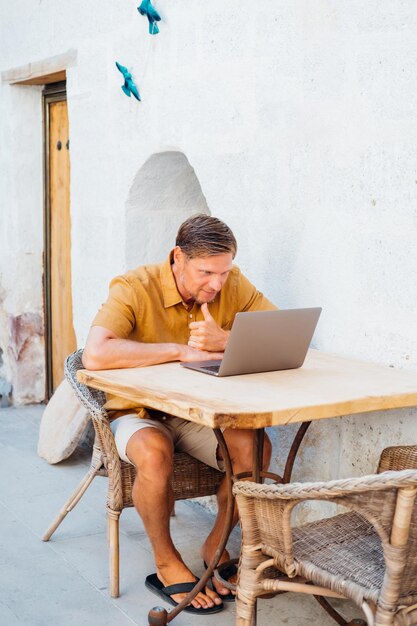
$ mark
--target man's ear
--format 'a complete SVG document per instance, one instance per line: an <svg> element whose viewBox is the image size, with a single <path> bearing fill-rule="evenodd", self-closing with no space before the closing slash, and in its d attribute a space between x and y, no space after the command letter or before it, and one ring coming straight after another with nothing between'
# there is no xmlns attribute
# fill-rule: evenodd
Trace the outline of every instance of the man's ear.
<svg viewBox="0 0 417 626"><path fill-rule="evenodd" d="M176 266L181 267L183 266L185 259L185 255L184 253L179 246L175 246L175 247L173 251L173 259Z"/></svg>

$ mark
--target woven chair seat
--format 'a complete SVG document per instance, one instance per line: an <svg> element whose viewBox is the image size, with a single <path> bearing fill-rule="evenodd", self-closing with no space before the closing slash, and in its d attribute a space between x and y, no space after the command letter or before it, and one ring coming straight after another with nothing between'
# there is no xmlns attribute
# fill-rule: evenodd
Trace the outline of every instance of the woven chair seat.
<svg viewBox="0 0 417 626"><path fill-rule="evenodd" d="M369 522L355 512L351 512L315 522L294 529L293 536L294 555L298 563L298 574L309 579L314 567L317 575L317 567L322 571L322 578L321 583L336 591L340 590L333 583L333 576L342 579L348 578L351 584L356 584L366 598L376 601L382 586L385 570L385 564L381 541L374 528Z"/></svg>

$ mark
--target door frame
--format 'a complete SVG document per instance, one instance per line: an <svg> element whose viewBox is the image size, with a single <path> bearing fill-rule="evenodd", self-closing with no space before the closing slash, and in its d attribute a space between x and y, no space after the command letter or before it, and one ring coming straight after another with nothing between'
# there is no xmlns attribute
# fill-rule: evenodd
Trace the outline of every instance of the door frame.
<svg viewBox="0 0 417 626"><path fill-rule="evenodd" d="M49 121L49 104L53 102L67 101L66 81L61 81L63 82L47 84L42 91L43 127L43 131L44 179L43 183L44 195L43 228L44 235L43 264L44 269L43 274L44 324L45 336L45 392L46 402L52 397L53 389L52 346L52 318L51 295L51 227L50 184Z"/></svg>

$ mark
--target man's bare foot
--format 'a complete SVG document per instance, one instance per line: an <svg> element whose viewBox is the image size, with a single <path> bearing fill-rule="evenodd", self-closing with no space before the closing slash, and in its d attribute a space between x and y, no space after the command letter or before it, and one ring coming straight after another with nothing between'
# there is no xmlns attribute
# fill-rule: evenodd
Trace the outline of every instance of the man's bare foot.
<svg viewBox="0 0 417 626"><path fill-rule="evenodd" d="M214 588L220 597L228 595L231 593L235 595L235 591L231 590L223 585L213 575L212 581ZM201 550L201 555L205 563L209 565L215 553L216 548L213 549L206 544L204 544ZM226 549L219 560L218 566L225 562L230 560L230 556ZM227 581L231 583L236 584L237 580L237 575L234 575Z"/></svg>
<svg viewBox="0 0 417 626"><path fill-rule="evenodd" d="M161 563L157 564L157 575L160 581L166 586L181 583L197 581L193 574L180 559L166 563ZM203 609L222 604L222 600L215 591L206 586L205 592L199 592L190 604L194 607ZM171 595L173 600L179 603L185 598L187 594L183 593Z"/></svg>

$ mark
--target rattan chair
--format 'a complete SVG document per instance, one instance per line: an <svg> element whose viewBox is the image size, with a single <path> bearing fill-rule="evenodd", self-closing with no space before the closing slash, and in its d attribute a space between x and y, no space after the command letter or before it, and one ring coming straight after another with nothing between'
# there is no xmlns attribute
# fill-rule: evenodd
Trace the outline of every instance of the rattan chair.
<svg viewBox="0 0 417 626"><path fill-rule="evenodd" d="M253 626L256 622L256 597L291 591L313 594L326 605L330 613L339 624L365 623L361 620L345 621L327 602L324 597L350 598L361 609L369 626L411 626L417 622L417 469L417 446L385 448L381 456L377 474L358 478L336 480L327 482L264 485L240 480L234 486L242 528L242 546L238 574L237 597L237 626ZM295 506L307 500L326 500L345 507L349 512L298 527L292 525L291 514Z"/></svg>
<svg viewBox="0 0 417 626"><path fill-rule="evenodd" d="M136 471L134 466L121 460L117 452L107 413L103 407L105 400L105 394L78 382L77 371L83 368L81 349L67 357L65 364L65 375L83 406L87 408L91 417L95 432L95 438L90 469L70 498L66 502L42 539L47 542L68 513L73 509L96 476L101 473L108 477L107 507L110 580L110 593L112 597L119 597L119 517L123 509L133 506L131 494ZM176 500L193 498L215 494L224 475L219 471L212 468L185 453L175 453L172 484Z"/></svg>

